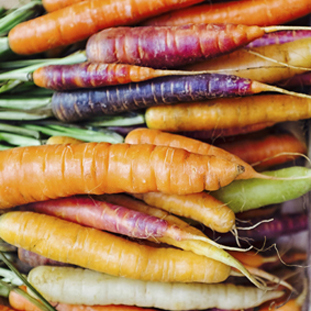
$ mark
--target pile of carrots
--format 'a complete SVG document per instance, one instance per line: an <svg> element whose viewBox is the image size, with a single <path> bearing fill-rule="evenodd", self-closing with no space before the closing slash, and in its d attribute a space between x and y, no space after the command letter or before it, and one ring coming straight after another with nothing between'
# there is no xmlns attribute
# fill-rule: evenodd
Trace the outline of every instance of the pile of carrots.
<svg viewBox="0 0 311 311"><path fill-rule="evenodd" d="M6 305L0 306L5 310L90 311L197 310L301 310L306 301L307 247L288 249L284 248L292 234L303 234L308 230L307 214L304 209L304 199L311 190L311 170L307 167L310 162L305 130L311 116L310 73L311 27L305 26L305 19L311 12L311 3L300 0L248 0L240 1L166 0L162 1L130 0L41 0L45 13L15 25L6 35L6 44L14 59L33 61L33 66L0 73L0 78L9 80L0 89L0 99L5 100L29 84L37 92L46 92L48 99L44 112L52 125L62 123L68 127L68 136L53 136L51 131L44 131L45 122L32 125L17 119L13 123L31 131L39 128L46 134L42 144L7 148L0 151L0 238L7 256L15 259L13 266L2 256L6 266L0 286L5 287ZM74 137L72 128L82 126L90 130L103 118L110 118L132 112L142 114L144 125L106 128L119 133L122 142L98 142L83 135L83 140ZM65 50L76 51L77 47L84 50L72 63L63 58L52 60L53 65L43 66L47 55L55 54L62 56ZM8 267L22 279L21 284L8 274ZM290 216L286 206L299 205Z"/></svg>

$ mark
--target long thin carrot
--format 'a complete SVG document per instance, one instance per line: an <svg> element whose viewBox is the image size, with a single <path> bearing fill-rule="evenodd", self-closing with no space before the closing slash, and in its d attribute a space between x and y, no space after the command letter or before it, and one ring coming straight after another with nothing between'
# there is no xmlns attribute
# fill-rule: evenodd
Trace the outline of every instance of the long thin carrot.
<svg viewBox="0 0 311 311"><path fill-rule="evenodd" d="M214 260L185 251L169 248L157 248L132 242L106 232L86 227L51 216L30 212L7 212L0 217L0 237L9 243L35 252L48 258L112 275L144 280L167 282L219 282L225 280L230 272L230 267Z"/></svg>
<svg viewBox="0 0 311 311"><path fill-rule="evenodd" d="M142 144L138 145L99 143L87 143L83 144L61 145L48 145L14 148L0 152L1 189L0 196L0 208L7 208L36 201L41 201L53 198L67 197L77 194L96 194L126 192L137 193L152 191L158 191L182 194L200 192L206 189L217 189L229 183L244 171L244 167L219 157L198 155L190 153L185 150L170 147Z"/></svg>
<svg viewBox="0 0 311 311"><path fill-rule="evenodd" d="M288 133L282 133L280 134L276 133L274 134L264 135L260 137L241 137L237 140L232 140L217 144L217 146L227 151L236 155L257 169L263 170L273 166L288 162L298 158L298 157L307 153L307 147L305 143L297 138L292 134Z"/></svg>
<svg viewBox="0 0 311 311"><path fill-rule="evenodd" d="M135 24L149 17L158 15L175 9L192 5L203 0L169 0L163 1L155 0L147 4L145 0L120 0L116 2L108 0L90 0L77 3L54 12L47 14L17 25L8 34L10 48L17 54L33 54L45 51L59 46L66 45L83 40L102 29L114 26Z"/></svg>
<svg viewBox="0 0 311 311"><path fill-rule="evenodd" d="M268 178L265 176L263 176L255 171L254 169L238 156L237 156L230 152L225 151L223 148L219 148L210 144L206 143L180 135L159 131L160 130L139 128L132 131L125 137L125 142L131 144L149 144L167 146L184 149L190 152L205 155L212 155L222 157L239 164L244 166L245 171L236 178L239 179L247 179L256 177L259 178Z"/></svg>
<svg viewBox="0 0 311 311"><path fill-rule="evenodd" d="M150 128L173 132L221 129L241 127L264 122L274 122L274 123L307 119L311 117L311 100L284 95L255 95L241 98L211 100L203 102L189 103L167 106L160 106L148 108L145 115L147 126Z"/></svg>
<svg viewBox="0 0 311 311"><path fill-rule="evenodd" d="M266 0L246 0L242 1L231 1L223 3L204 4L195 6L191 8L177 10L149 20L144 24L151 25L180 25L192 23L220 23L224 22L249 25L257 25L262 26L283 24L308 14L311 12L311 4L309 1L295 0L271 0L267 2ZM281 8L283 12L279 12Z"/></svg>

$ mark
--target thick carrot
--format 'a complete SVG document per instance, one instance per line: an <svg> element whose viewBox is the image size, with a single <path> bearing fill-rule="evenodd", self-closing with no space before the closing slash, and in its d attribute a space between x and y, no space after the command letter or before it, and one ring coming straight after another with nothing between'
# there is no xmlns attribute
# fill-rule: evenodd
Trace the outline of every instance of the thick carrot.
<svg viewBox="0 0 311 311"><path fill-rule="evenodd" d="M140 128L132 131L125 137L125 142L131 144L147 144L167 146L184 149L190 152L205 155L212 155L222 157L230 161L235 162L239 164L244 166L245 171L236 178L239 179L247 179L256 177L259 178L267 178L259 174L249 165L238 156L235 156L233 153L225 151L223 148L219 148L210 144L206 143L180 135L164 132L157 130Z"/></svg>
<svg viewBox="0 0 311 311"><path fill-rule="evenodd" d="M72 65L52 65L41 67L34 71L32 75L32 80L37 86L59 91L83 88L96 88L104 86L113 85L124 84L132 82L138 82L147 80L158 77L173 75L187 75L198 74L194 72L175 70L157 70L149 67L145 67L123 64L116 64L96 63L86 62Z"/></svg>
<svg viewBox="0 0 311 311"><path fill-rule="evenodd" d="M237 310L260 305L265 301L273 300L284 295L281 291L277 290L264 291L251 286L238 286L229 283L219 284L193 284L154 282L150 282L113 277L87 270L58 267L37 267L31 271L27 279L38 288L49 300L62 301L67 303L98 304L121 303L129 305L135 305L143 307L152 307L164 310L204 310L215 307L227 310L233 308Z"/></svg>
<svg viewBox="0 0 311 311"><path fill-rule="evenodd" d="M79 2L86 1L84 0L42 0L42 4L44 8L47 12L51 12L59 10L63 8L74 4Z"/></svg>
<svg viewBox="0 0 311 311"><path fill-rule="evenodd" d="M168 27L118 27L106 29L100 32L95 34L88 39L86 47L86 53L88 60L92 62L121 63L158 68L169 68L176 67L225 54L237 49L256 39L261 37L269 28L266 29L255 26L248 26L223 23L224 24L198 24Z"/></svg>
<svg viewBox="0 0 311 311"><path fill-rule="evenodd" d="M150 25L180 25L192 23L220 23L225 22L238 24L266 26L269 25L276 25L286 23L308 14L311 12L311 4L309 1L295 0L271 0L267 2L266 0L245 0L241 1L231 1L223 3L209 4L211 3L194 6L192 8L182 9L148 20L145 24Z"/></svg>
<svg viewBox="0 0 311 311"><path fill-rule="evenodd" d="M154 16L182 7L186 7L199 2L203 0L172 0L160 1L156 0L148 3L144 0L120 0L116 2L108 0L90 0L77 3L54 12L47 14L17 25L8 34L10 48L17 54L33 54L49 50L56 47L71 44L86 39L91 35L103 29L114 26L135 24L149 17Z"/></svg>
<svg viewBox="0 0 311 311"><path fill-rule="evenodd" d="M231 153L236 155L247 163L251 164L254 168L262 170L277 165L292 161L302 155L307 154L307 147L305 143L290 133L276 133L274 134L264 135L260 137L240 137L237 139L221 143L217 143L217 146Z"/></svg>
<svg viewBox="0 0 311 311"><path fill-rule="evenodd" d="M278 44L259 47L248 50L249 49L241 49L226 55L220 56L212 60L206 60L202 62L187 66L185 70L208 70L212 71L219 70L219 72L224 73L231 74L245 78L254 79L261 82L273 84L281 80L287 79L301 73L308 71L311 66L311 57L310 53L311 49L311 38L305 38L282 44Z"/></svg>
<svg viewBox="0 0 311 311"><path fill-rule="evenodd" d="M242 127L265 122L271 122L275 123L289 121L296 121L311 118L311 102L309 99L297 98L285 95L255 95L241 98L221 99L167 106L162 105L148 108L145 114L146 123L149 128L172 132L224 129Z"/></svg>
<svg viewBox="0 0 311 311"><path fill-rule="evenodd" d="M96 89L90 89L62 92L54 92L51 104L54 116L61 121L73 122L98 116L115 114L127 111L142 109L163 104L169 105L175 103L217 98L223 97L244 96L264 92L277 92L286 93L286 91L269 85L231 75L213 74L199 74L201 75L181 76L169 76L155 79L151 81L146 81L115 86L109 86ZM310 96L303 94L290 92L296 96L309 98Z"/></svg>
<svg viewBox="0 0 311 311"><path fill-rule="evenodd" d="M87 143L83 144L61 145L48 145L14 148L0 152L1 174L1 184L0 201L1 208L7 208L32 202L71 196L77 194L96 194L126 192L139 193L157 191L182 194L200 192L207 188L215 190L231 182L244 171L244 167L218 157L193 154L181 149L143 144L139 145L98 143Z"/></svg>
<svg viewBox="0 0 311 311"><path fill-rule="evenodd" d="M51 216L30 212L7 212L0 217L0 237L9 243L35 252L48 258L116 276L120 276L135 279L166 282L219 282L225 280L230 272L230 267L214 260L185 251L169 248L159 248L138 244L106 232L86 227Z"/></svg>

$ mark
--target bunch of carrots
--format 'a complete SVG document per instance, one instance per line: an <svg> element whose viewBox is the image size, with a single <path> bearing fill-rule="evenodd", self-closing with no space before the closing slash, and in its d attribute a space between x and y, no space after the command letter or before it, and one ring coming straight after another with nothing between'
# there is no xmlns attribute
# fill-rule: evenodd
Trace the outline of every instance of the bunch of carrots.
<svg viewBox="0 0 311 311"><path fill-rule="evenodd" d="M292 234L306 233L308 227L307 214L302 208L289 216L285 205L297 201L299 206L311 189L311 174L304 128L311 116L310 73L311 27L303 26L305 17L311 14L311 3L300 0L254 0L234 1L172 0L158 1L134 0L42 0L37 16L23 14L26 21L17 20L0 37L0 121L0 186L0 256L6 267L1 270L0 293L9 299L3 309L52 311L59 310L117 311L170 310L301 310L306 300L306 249L286 249L278 239L289 239Z"/></svg>

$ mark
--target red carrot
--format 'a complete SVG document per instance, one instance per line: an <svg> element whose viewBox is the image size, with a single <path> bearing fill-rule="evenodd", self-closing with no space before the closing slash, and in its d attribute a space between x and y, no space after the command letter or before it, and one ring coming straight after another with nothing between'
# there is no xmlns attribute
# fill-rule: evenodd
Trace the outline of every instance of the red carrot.
<svg viewBox="0 0 311 311"><path fill-rule="evenodd" d="M181 0L149 1L147 4L145 0L122 0L116 1L104 0L90 0L77 3L59 10L19 24L12 29L8 35L10 48L17 54L32 54L42 52L56 47L73 43L86 39L91 35L103 29L114 26L135 24L149 17L158 15L172 10L189 6L202 1L203 0Z"/></svg>
<svg viewBox="0 0 311 311"><path fill-rule="evenodd" d="M149 20L144 25L181 25L193 23L223 23L223 22L248 25L256 25L263 26L283 24L292 21L310 13L311 11L311 2L299 0L255 0L245 0L241 1L233 1L222 3L211 3L194 6L190 8L177 10Z"/></svg>
<svg viewBox="0 0 311 311"><path fill-rule="evenodd" d="M282 164L295 159L302 155L307 153L307 148L306 144L291 134L284 133L282 134L271 134L257 138L247 137L237 139L222 143L218 143L217 146L227 151L236 155L246 162L250 164L257 169L263 170L275 165Z"/></svg>
<svg viewBox="0 0 311 311"><path fill-rule="evenodd" d="M160 68L170 68L179 66L218 56L233 51L262 36L269 28L265 29L255 26L249 26L229 24L198 24L173 27L119 27L106 29L90 37L87 43L86 52L88 60L92 62L119 63Z"/></svg>

